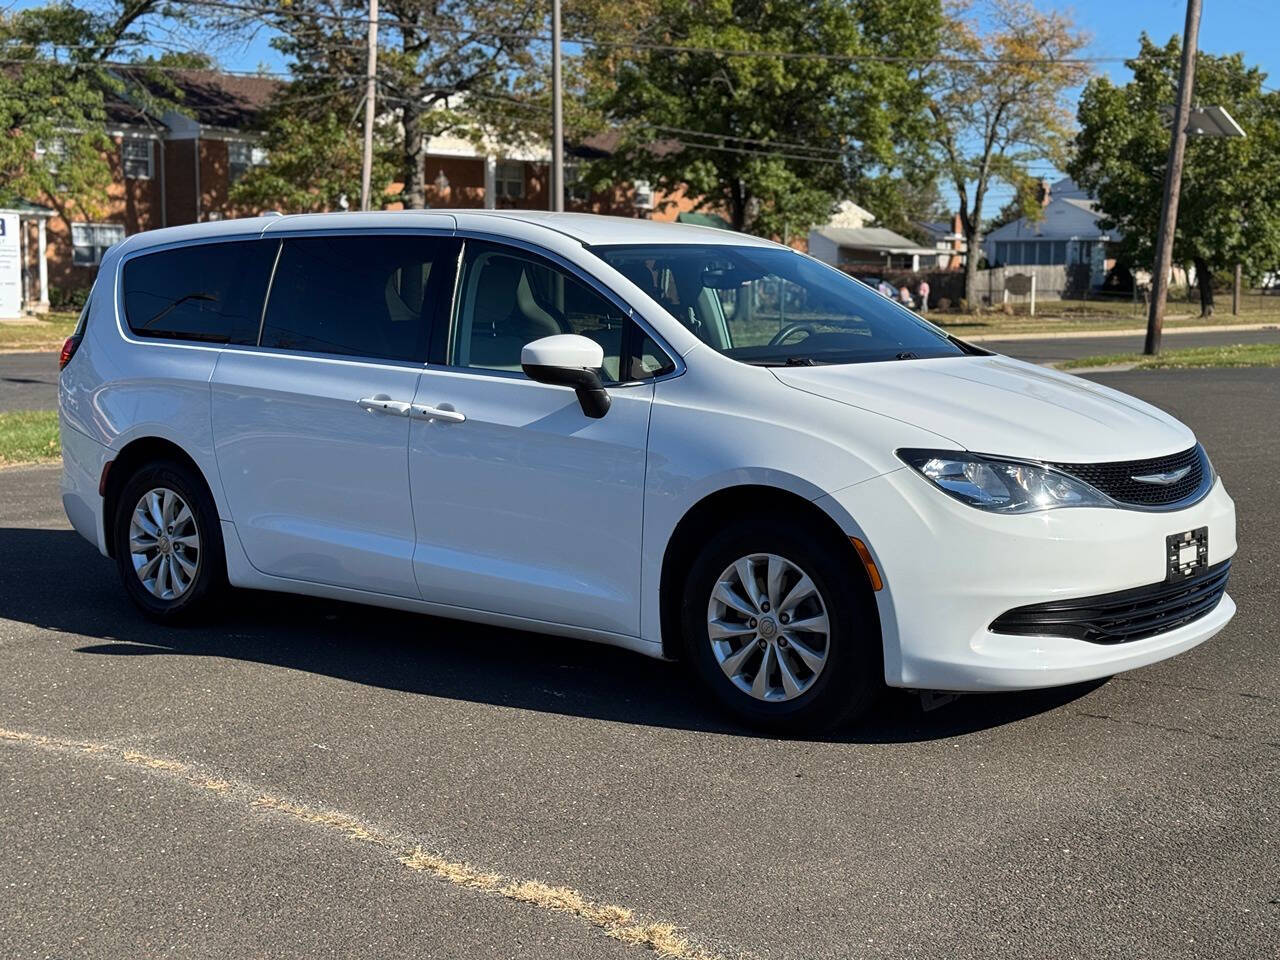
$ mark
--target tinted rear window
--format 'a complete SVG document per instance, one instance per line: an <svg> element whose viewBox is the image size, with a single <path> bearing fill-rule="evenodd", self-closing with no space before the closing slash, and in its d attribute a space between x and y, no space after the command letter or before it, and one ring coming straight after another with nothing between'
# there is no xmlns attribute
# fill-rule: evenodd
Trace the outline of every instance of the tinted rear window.
<svg viewBox="0 0 1280 960"><path fill-rule="evenodd" d="M138 336L243 344L256 344L264 296L279 242L274 240L249 240L195 245L140 256L125 262L123 277L125 316L130 329Z"/></svg>
<svg viewBox="0 0 1280 960"><path fill-rule="evenodd" d="M457 255L457 241L419 236L345 236L291 238L285 240L272 286L262 332L261 346L370 358L420 362L425 360L431 325L442 299L450 296Z"/></svg>

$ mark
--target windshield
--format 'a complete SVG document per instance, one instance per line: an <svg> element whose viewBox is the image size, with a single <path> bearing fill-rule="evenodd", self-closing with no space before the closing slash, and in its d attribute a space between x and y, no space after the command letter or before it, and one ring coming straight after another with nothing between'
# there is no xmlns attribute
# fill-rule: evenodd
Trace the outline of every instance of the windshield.
<svg viewBox="0 0 1280 960"><path fill-rule="evenodd" d="M596 246L591 251L631 280L709 346L738 361L760 365L835 364L961 356L972 350L853 278L788 249L748 246L682 244L656 245Z"/></svg>

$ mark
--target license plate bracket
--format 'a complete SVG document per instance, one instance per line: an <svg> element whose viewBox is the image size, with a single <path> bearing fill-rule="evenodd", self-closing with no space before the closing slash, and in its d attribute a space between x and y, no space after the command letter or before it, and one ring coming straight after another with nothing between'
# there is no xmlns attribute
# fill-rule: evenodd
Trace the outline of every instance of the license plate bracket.
<svg viewBox="0 0 1280 960"><path fill-rule="evenodd" d="M1208 526L1170 535L1166 539L1167 581L1175 581L1187 579L1205 571L1208 566Z"/></svg>

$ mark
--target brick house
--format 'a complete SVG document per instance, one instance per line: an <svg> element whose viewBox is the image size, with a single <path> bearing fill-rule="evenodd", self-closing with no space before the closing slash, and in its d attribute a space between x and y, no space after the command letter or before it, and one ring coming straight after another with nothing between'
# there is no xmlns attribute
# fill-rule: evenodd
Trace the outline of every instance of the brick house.
<svg viewBox="0 0 1280 960"><path fill-rule="evenodd" d="M40 310L65 302L69 293L88 290L104 252L114 243L142 230L254 214L260 211L234 208L227 199L231 184L253 166L267 161L256 132L262 113L281 85L279 80L202 70L177 70L168 75L182 93L183 112L170 111L156 117L123 98L107 102L108 132L116 147L108 157L112 176L101 215L91 218L76 213L64 216L56 197L22 205L21 218L25 307ZM513 148L498 144L477 145L463 138L444 136L430 140L425 161L428 207L549 209L550 147ZM576 171L583 160L605 155L616 146L617 135L606 131L570 148L566 166L566 207L571 210L666 220L689 216L697 201L680 192L667 196L640 181L589 194L576 186ZM659 143L654 149L678 148Z"/></svg>
<svg viewBox="0 0 1280 960"><path fill-rule="evenodd" d="M549 209L550 145L527 148L511 148L496 144L477 145L470 140L447 135L429 139L424 163L427 181L427 203L429 207L503 209ZM583 161L606 156L617 146L618 135L612 131L586 137L582 142L569 145L566 154L566 210L671 221L694 209L697 200L679 191L670 195L650 188L643 180L621 184L606 192L588 192L578 182L578 172ZM667 149L667 145L658 142L653 149Z"/></svg>
<svg viewBox="0 0 1280 960"><path fill-rule="evenodd" d="M39 284L33 281L40 273L40 220L46 221L47 275L55 303L68 292L88 288L107 247L138 231L256 212L237 210L228 204L228 190L238 177L265 158L253 131L256 120L280 84L277 80L200 70L173 71L169 77L182 92L185 114L172 111L154 117L126 99L110 98L107 103L107 132L116 147L107 157L112 177L99 215L90 218L78 211L64 217L56 196L28 206L23 218L24 284L28 306L40 306ZM57 143L45 146L46 152L57 150Z"/></svg>

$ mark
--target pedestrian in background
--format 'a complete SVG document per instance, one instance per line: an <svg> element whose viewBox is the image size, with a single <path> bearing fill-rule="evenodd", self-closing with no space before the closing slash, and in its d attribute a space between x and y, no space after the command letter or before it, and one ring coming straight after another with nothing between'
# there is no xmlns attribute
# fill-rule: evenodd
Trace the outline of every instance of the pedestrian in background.
<svg viewBox="0 0 1280 960"><path fill-rule="evenodd" d="M919 299L919 312L922 314L927 314L929 305L928 300L930 293L930 286L927 279L922 278L918 286L917 291Z"/></svg>
<svg viewBox="0 0 1280 960"><path fill-rule="evenodd" d="M914 302L908 287L904 284L898 289L898 299L903 305L909 308L914 308Z"/></svg>

